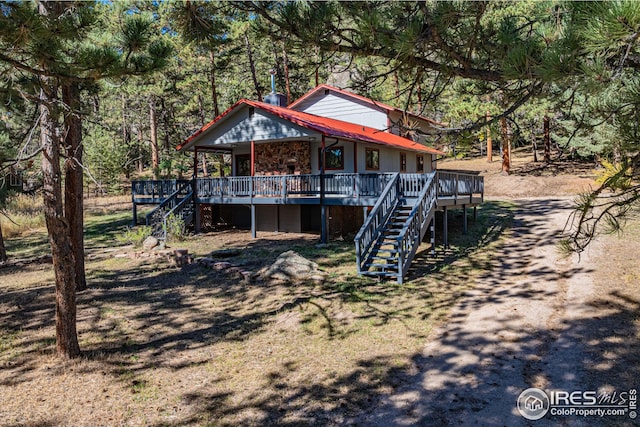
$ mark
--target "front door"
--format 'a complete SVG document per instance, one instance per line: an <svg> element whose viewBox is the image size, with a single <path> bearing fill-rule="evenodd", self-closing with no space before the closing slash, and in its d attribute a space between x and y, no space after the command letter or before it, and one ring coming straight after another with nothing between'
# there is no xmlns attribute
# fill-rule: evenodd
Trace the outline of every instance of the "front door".
<svg viewBox="0 0 640 427"><path fill-rule="evenodd" d="M251 157L248 153L243 155L236 155L236 176L251 176Z"/></svg>

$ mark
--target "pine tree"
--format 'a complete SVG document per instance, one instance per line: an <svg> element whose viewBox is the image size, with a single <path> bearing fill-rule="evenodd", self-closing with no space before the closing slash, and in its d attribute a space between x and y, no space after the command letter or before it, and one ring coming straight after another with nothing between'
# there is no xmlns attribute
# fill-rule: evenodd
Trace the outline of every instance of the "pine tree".
<svg viewBox="0 0 640 427"><path fill-rule="evenodd" d="M162 66L170 50L162 40L150 41L150 19L134 13L123 14L121 28L116 37L108 37L105 33L101 14L108 5L80 2L41 2L34 3L4 3L0 12L0 62L13 70L4 81L6 86L1 93L8 94L16 90L39 107L40 119L45 216L52 252L56 286L56 352L63 357L76 357L80 353L76 330L76 291L83 284L78 282L78 277L84 277L84 269L76 260L84 257L81 241L82 195L77 192L82 189L82 123L79 108L82 104L82 90L95 90L98 80L130 74L143 74ZM65 173L68 180L63 196L60 157L64 155ZM21 75L28 75L28 79L19 80ZM63 141L61 135L67 135Z"/></svg>

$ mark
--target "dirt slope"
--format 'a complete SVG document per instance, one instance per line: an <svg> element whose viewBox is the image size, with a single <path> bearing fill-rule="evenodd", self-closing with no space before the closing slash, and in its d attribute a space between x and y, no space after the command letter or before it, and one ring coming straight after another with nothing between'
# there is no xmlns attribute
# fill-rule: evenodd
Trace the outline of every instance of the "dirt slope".
<svg viewBox="0 0 640 427"><path fill-rule="evenodd" d="M583 419L576 417L549 417L533 422L522 418L515 407L520 391L530 387L561 390L627 390L638 385L639 370L637 330L637 315L640 304L637 297L638 281L623 286L608 267L609 259L602 259L607 250L621 245L617 240L608 239L593 246L581 259L561 259L555 246L570 211L570 198L519 199L512 235L496 253L493 268L482 276L475 288L467 293L452 311L447 322L432 333L421 355L415 358L415 376L391 395L376 403L375 408L354 422L365 425L491 425L500 426L537 425L590 425L631 423L630 418ZM627 250L638 249L638 240L631 238L626 241ZM631 259L625 259L617 266L624 270L632 265Z"/></svg>

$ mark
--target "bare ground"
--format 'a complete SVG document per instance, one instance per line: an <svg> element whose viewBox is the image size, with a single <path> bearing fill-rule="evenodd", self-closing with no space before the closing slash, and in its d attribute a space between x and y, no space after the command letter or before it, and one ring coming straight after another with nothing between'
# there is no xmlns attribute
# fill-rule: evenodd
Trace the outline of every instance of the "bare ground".
<svg viewBox="0 0 640 427"><path fill-rule="evenodd" d="M570 196L592 184L593 174L588 165L559 163L545 168L515 160L513 177L500 176L499 164L477 160L441 163L441 167L479 170L485 177L487 197L512 201L486 203L470 237L453 233L453 251L440 250L434 260L423 247L406 286L375 282L355 277L352 243L339 241L323 249L314 249L315 236L273 234L253 242L245 232L212 233L184 243L193 254L204 255L216 248L240 248L242 255L232 261L253 272L273 261L283 251L291 248L318 262L331 278L325 285L262 282L242 283L237 277L194 266L179 268L157 260L117 258L100 244L89 252L90 290L79 295L79 333L84 355L80 361L59 362L53 355L53 297L50 268L44 264L0 271L0 426L86 426L341 425L579 425L631 423L629 418L584 419L553 417L527 423L515 410L516 397L525 388L621 390L636 387L640 372L640 297L640 268L636 262L640 243L640 221L634 220L623 237L602 237L581 260L560 258L555 247L570 207ZM95 209L111 213L110 206L95 202ZM453 215L450 225L459 231L461 220Z"/></svg>

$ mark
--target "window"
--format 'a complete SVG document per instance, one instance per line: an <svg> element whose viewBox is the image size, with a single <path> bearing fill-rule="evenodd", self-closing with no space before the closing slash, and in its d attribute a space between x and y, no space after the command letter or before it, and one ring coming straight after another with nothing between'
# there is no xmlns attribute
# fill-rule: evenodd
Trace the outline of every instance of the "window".
<svg viewBox="0 0 640 427"><path fill-rule="evenodd" d="M12 187L21 187L22 185L22 178L21 174L17 173L10 173L9 176L9 186Z"/></svg>
<svg viewBox="0 0 640 427"><path fill-rule="evenodd" d="M251 155L236 155L236 176L247 176L251 175Z"/></svg>
<svg viewBox="0 0 640 427"><path fill-rule="evenodd" d="M424 171L424 156L422 155L416 155L417 171L419 173L423 173Z"/></svg>
<svg viewBox="0 0 640 427"><path fill-rule="evenodd" d="M407 170L407 158L406 153L400 153L400 171L402 172L406 172Z"/></svg>
<svg viewBox="0 0 640 427"><path fill-rule="evenodd" d="M366 162L366 170L380 170L380 163L379 150L377 149L366 148L365 152Z"/></svg>
<svg viewBox="0 0 640 427"><path fill-rule="evenodd" d="M343 147L333 147L325 149L325 170L339 170L344 169L344 151ZM322 169L322 149L320 148L318 152L319 165L319 169Z"/></svg>

